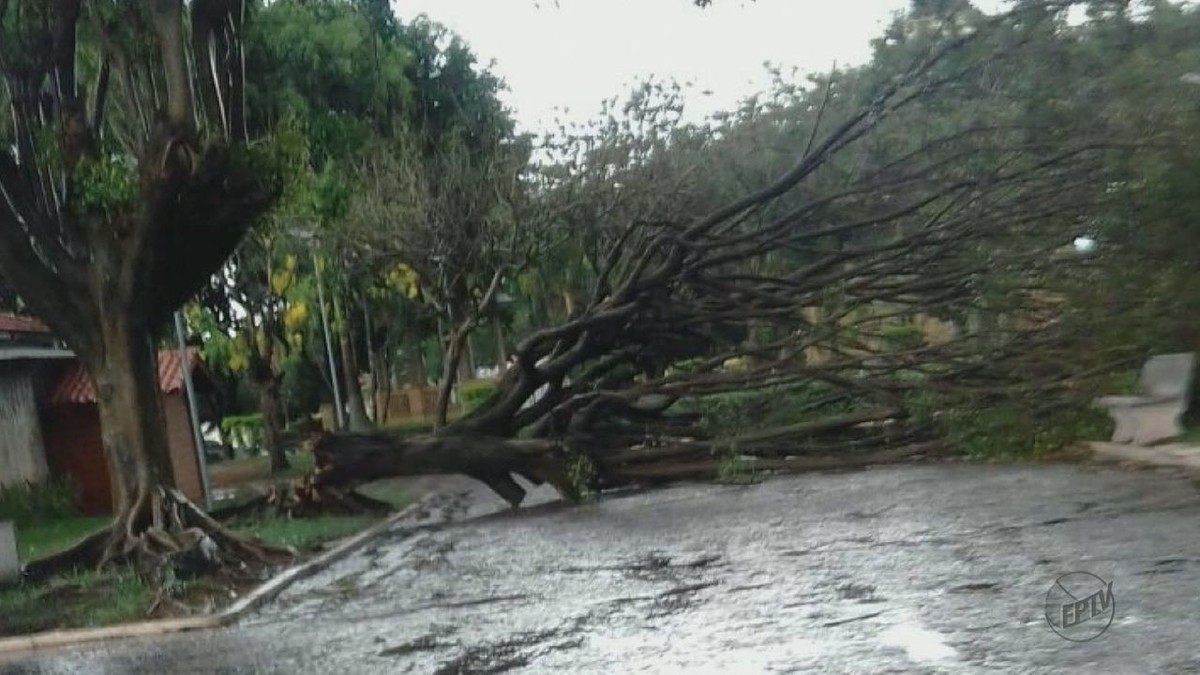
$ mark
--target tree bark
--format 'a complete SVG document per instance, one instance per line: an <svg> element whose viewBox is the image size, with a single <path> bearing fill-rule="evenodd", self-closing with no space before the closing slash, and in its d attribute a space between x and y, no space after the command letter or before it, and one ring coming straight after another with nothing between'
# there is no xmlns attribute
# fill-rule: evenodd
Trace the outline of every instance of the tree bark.
<svg viewBox="0 0 1200 675"><path fill-rule="evenodd" d="M238 537L211 519L176 489L157 374L157 355L148 328L120 313L101 316L101 350L80 356L95 385L104 450L115 490L113 522L64 551L26 564L23 574L26 579L37 581L76 569L98 568L115 561L129 561L156 566L169 556L197 550L209 564L241 564L247 561L275 564L291 558L288 552ZM204 548L204 541L210 542L217 552Z"/></svg>
<svg viewBox="0 0 1200 675"><path fill-rule="evenodd" d="M159 39L161 56L166 83L167 103L167 113L170 123L177 129L191 130L194 126L193 112L192 85L185 53L186 49L183 20L184 10L182 0L155 0L153 7L154 24Z"/></svg>
<svg viewBox="0 0 1200 675"><path fill-rule="evenodd" d="M382 352L375 344L372 318L367 304L364 300L362 307L364 326L364 348L366 349L369 366L370 394L369 409L373 411L373 421L377 426L383 424L386 420L386 406L384 402L386 385L383 383L386 379L385 366L385 358ZM389 390L386 395L391 395Z"/></svg>
<svg viewBox="0 0 1200 675"><path fill-rule="evenodd" d="M466 341L469 334L464 329L455 332L449 341L446 352L441 379L439 386L434 428L439 429L447 425L450 401L457 379L460 363L462 359Z"/></svg>
<svg viewBox="0 0 1200 675"><path fill-rule="evenodd" d="M469 434L451 434L402 439L384 434L325 434L313 447L317 469L314 480L318 487L345 488L380 478L408 475L460 472L485 483L513 506L518 506L526 494L524 489L512 479L511 473L517 473L536 483L550 483L563 495L576 499L578 495L566 469L562 446L551 441L507 439Z"/></svg>
<svg viewBox="0 0 1200 675"><path fill-rule="evenodd" d="M283 423L283 408L280 393L280 377L272 375L256 380L259 396L260 409L262 416L264 448L270 460L270 472L274 474L281 473L289 468L289 464L282 441Z"/></svg>
<svg viewBox="0 0 1200 675"><path fill-rule="evenodd" d="M264 448L270 460L270 472L274 474L286 470L289 465L282 445L283 415L280 397L281 376L276 370L276 336L279 331L279 319L274 308L267 303L254 303L248 297L245 301L247 313L241 333L248 353L249 378L257 392L259 400L259 409L262 421L262 439ZM256 324L254 315L261 315L261 320Z"/></svg>
<svg viewBox="0 0 1200 675"><path fill-rule="evenodd" d="M169 453L157 374L157 354L153 347L149 329L124 321L121 316L102 316L103 353L83 355L83 363L94 381L104 449L116 492L114 496L115 530L137 533L148 524L151 495L157 486L175 487L174 473Z"/></svg>
<svg viewBox="0 0 1200 675"><path fill-rule="evenodd" d="M498 318L493 319L493 328L494 334L498 372L501 376L508 371L508 352L505 340L504 329L502 324Z"/></svg>
<svg viewBox="0 0 1200 675"><path fill-rule="evenodd" d="M460 369L460 381L468 381L475 378L475 374L478 370L478 365L473 341L468 337L466 344L466 353L465 368Z"/></svg>

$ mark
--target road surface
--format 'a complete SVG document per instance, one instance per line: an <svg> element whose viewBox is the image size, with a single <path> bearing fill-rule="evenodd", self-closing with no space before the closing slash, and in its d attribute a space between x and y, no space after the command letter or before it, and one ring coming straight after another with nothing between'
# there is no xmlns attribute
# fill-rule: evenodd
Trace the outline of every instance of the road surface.
<svg viewBox="0 0 1200 675"><path fill-rule="evenodd" d="M938 673L1007 672L1200 673L1200 614L1196 610L1200 580L1200 492L1184 475L1162 471L1127 471L1091 466L1012 466L938 464L780 478L749 487L694 485L616 496L573 509L551 505L423 531L398 531L288 591L263 610L231 629L77 647L0 664L0 672L19 673L682 673L731 672ZM1072 625L1060 636L1047 624L1047 611L1059 618L1064 588L1084 604L1071 608ZM1054 582L1071 571L1095 574L1099 591Z"/></svg>

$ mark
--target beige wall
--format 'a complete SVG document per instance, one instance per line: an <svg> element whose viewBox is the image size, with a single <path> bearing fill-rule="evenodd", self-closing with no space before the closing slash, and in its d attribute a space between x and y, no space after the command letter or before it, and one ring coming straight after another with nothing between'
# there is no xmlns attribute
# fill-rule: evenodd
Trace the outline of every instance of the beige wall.
<svg viewBox="0 0 1200 675"><path fill-rule="evenodd" d="M41 429L37 412L31 375L28 369L17 364L0 364L0 486L27 481L39 482L49 477Z"/></svg>

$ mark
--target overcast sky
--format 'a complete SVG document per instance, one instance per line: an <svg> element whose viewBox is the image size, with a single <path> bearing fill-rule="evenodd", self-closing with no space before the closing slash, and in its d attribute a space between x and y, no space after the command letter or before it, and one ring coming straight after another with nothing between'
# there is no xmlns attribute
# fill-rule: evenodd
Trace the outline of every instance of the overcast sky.
<svg viewBox="0 0 1200 675"><path fill-rule="evenodd" d="M908 0L718 0L710 8L700 11L688 0L392 0L396 12L404 21L424 13L463 36L484 63L495 60L495 72L505 79L510 90L507 101L526 130L546 129L561 107L569 110L563 118L578 121L597 115L602 99L626 93L632 84L648 74L693 82L686 116L696 121L712 111L731 108L741 98L766 89L769 79L762 64L767 61L806 73L827 71L832 64L861 64L870 55L868 40L879 35L894 13L908 5ZM979 0L975 4L993 11L1002 0Z"/></svg>

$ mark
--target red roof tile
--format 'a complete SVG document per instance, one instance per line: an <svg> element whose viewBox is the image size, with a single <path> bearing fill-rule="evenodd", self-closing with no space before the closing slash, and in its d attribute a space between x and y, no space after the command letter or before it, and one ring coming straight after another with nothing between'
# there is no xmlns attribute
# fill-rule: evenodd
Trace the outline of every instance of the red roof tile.
<svg viewBox="0 0 1200 675"><path fill-rule="evenodd" d="M96 398L94 385L82 366L76 362L70 365L61 376L50 399L52 405L68 403L96 403ZM181 354L177 348L158 352L158 381L162 393L167 394L179 391L183 386L183 375ZM187 347L188 370L195 369L199 363L199 355L197 347Z"/></svg>
<svg viewBox="0 0 1200 675"><path fill-rule="evenodd" d="M49 328L39 320L33 317L17 315L9 313L0 313L0 331L26 333L50 333Z"/></svg>

